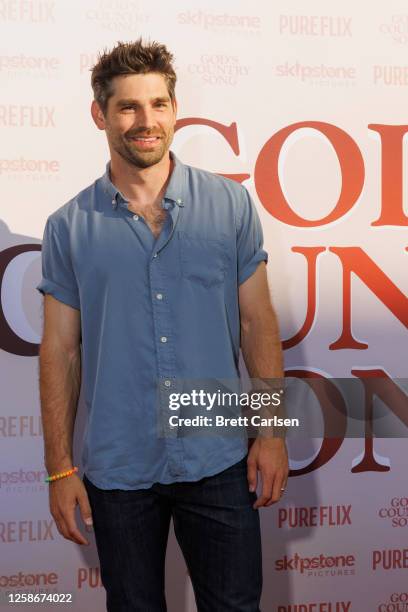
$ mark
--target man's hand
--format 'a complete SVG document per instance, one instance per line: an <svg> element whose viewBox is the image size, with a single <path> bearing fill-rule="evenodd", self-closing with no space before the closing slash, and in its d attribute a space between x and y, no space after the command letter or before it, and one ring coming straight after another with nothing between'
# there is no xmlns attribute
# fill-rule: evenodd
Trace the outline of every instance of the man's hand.
<svg viewBox="0 0 408 612"><path fill-rule="evenodd" d="M282 438L264 438L261 436L254 440L248 454L247 463L248 468L247 473L250 492L256 491L258 480L258 470L260 471L262 480L262 494L253 505L254 509L264 506L267 507L280 500L282 493L281 489L286 487L289 470L288 455L285 440Z"/></svg>
<svg viewBox="0 0 408 612"><path fill-rule="evenodd" d="M89 528L92 526L92 516L87 491L81 479L75 474L68 477L59 479L50 483L49 488L49 493L50 511L56 523L59 533L65 538L81 545L89 545L89 541L81 534L76 523L75 516L75 509L77 504L79 504L81 515L84 522Z"/></svg>

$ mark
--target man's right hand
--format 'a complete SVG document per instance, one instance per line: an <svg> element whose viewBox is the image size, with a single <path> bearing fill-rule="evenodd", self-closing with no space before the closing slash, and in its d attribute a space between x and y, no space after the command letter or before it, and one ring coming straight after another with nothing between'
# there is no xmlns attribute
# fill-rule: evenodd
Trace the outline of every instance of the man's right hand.
<svg viewBox="0 0 408 612"><path fill-rule="evenodd" d="M90 542L85 538L79 530L75 518L75 509L77 504L79 504L81 516L84 522L88 527L92 527L92 518L91 509L87 492L85 487L82 481L78 475L74 474L54 481L49 484L49 503L51 513L56 523L59 533L65 538L81 545L89 545Z"/></svg>

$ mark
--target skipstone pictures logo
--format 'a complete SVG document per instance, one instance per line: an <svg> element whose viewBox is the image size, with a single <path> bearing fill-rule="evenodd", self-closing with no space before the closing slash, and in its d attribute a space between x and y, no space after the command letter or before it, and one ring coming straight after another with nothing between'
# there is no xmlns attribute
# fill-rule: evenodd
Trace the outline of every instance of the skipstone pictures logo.
<svg viewBox="0 0 408 612"><path fill-rule="evenodd" d="M42 588L45 587L55 586L58 584L59 576L56 572L48 572L44 571L39 573L28 573L25 571L20 571L10 575L0 575L0 588L3 589L10 588L33 587L33 586Z"/></svg>
<svg viewBox="0 0 408 612"><path fill-rule="evenodd" d="M392 15L390 21L382 23L379 27L380 32L390 38L395 42L402 44L408 44L408 14L395 14L397 15Z"/></svg>
<svg viewBox="0 0 408 612"><path fill-rule="evenodd" d="M57 160L26 159L21 156L19 158L11 159L0 159L0 179L4 178L21 182L24 181L43 182L52 180L56 181L60 181L60 162Z"/></svg>
<svg viewBox="0 0 408 612"><path fill-rule="evenodd" d="M300 507L283 507L278 509L278 527L288 529L299 528L322 527L338 527L352 525L351 514L352 504L340 505Z"/></svg>
<svg viewBox="0 0 408 612"><path fill-rule="evenodd" d="M35 105L0 105L0 127L17 128L21 127L40 128L52 128L56 127L55 116L55 107L51 106Z"/></svg>
<svg viewBox="0 0 408 612"><path fill-rule="evenodd" d="M281 35L300 36L323 37L347 38L352 37L352 18L348 16L327 16L305 15L295 15L281 14L279 17L279 32Z"/></svg>
<svg viewBox="0 0 408 612"><path fill-rule="evenodd" d="M59 58L52 56L31 56L21 53L16 55L0 55L0 77L7 77L7 79L11 79L23 77L53 79L61 77L59 70L61 62Z"/></svg>
<svg viewBox="0 0 408 612"><path fill-rule="evenodd" d="M133 34L139 30L141 26L148 24L150 20L150 15L141 9L141 3L135 0L100 0L93 5L85 7L85 19L89 22L94 23L103 29L115 32L119 32L124 31Z"/></svg>
<svg viewBox="0 0 408 612"><path fill-rule="evenodd" d="M0 471L0 493L10 493L43 492L47 490L47 486L44 481L47 476L47 472L44 470L25 470L22 468L10 471Z"/></svg>
<svg viewBox="0 0 408 612"><path fill-rule="evenodd" d="M11 415L2 415L0 418L0 438L33 437L42 437L43 435L41 416L27 415L21 415L17 416Z"/></svg>
<svg viewBox="0 0 408 612"><path fill-rule="evenodd" d="M209 85L217 85L236 86L241 80L249 75L250 70L250 66L242 64L238 56L219 54L203 54L196 62L188 64L186 68L188 73L198 78L203 83Z"/></svg>
<svg viewBox="0 0 408 612"><path fill-rule="evenodd" d="M408 85L408 65L373 65L373 84L379 86L407 87Z"/></svg>
<svg viewBox="0 0 408 612"><path fill-rule="evenodd" d="M380 603L377 609L377 612L408 612L408 592L393 592L389 597L387 602Z"/></svg>
<svg viewBox="0 0 408 612"><path fill-rule="evenodd" d="M202 28L208 31L224 33L228 31L230 33L236 33L240 35L253 35L258 36L261 31L261 20L259 15L240 15L225 13L212 13L199 10L197 11L187 11L176 14L178 25L183 25Z"/></svg>
<svg viewBox="0 0 408 612"><path fill-rule="evenodd" d="M352 554L343 554L334 556L328 555L322 553L318 555L310 557L301 557L297 552L292 556L285 555L283 558L275 560L275 570L279 572L282 571L294 571L299 573L308 577L346 576L355 575L355 556Z"/></svg>
<svg viewBox="0 0 408 612"><path fill-rule="evenodd" d="M277 605L277 612L351 612L351 601L337 601L335 602L330 601L326 602L315 602L303 603L284 605Z"/></svg>
<svg viewBox="0 0 408 612"><path fill-rule="evenodd" d="M287 61L281 64L275 66L274 70L277 77L284 78L293 78L309 85L318 86L330 86L334 87L345 86L355 86L357 77L356 68L353 66L332 66L321 63L313 65L311 64L304 64L298 61Z"/></svg>
<svg viewBox="0 0 408 612"><path fill-rule="evenodd" d="M2 0L0 3L0 22L17 22L35 24L40 24L55 23L55 1L39 0Z"/></svg>
<svg viewBox="0 0 408 612"><path fill-rule="evenodd" d="M383 570L387 570L408 569L408 548L404 549L392 549L372 550L372 571Z"/></svg>
<svg viewBox="0 0 408 612"><path fill-rule="evenodd" d="M387 520L393 527L407 527L408 523L408 497L393 497L385 506L379 509L378 514L379 518Z"/></svg>

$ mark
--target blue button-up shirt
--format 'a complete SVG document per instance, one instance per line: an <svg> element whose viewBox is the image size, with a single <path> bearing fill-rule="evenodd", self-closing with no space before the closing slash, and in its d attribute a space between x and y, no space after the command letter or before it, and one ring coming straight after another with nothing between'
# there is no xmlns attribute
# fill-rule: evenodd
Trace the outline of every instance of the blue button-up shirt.
<svg viewBox="0 0 408 612"><path fill-rule="evenodd" d="M103 176L49 216L45 227L42 251L42 279L37 288L42 294L48 293L81 312L83 394L89 413L82 458L84 470L88 478L99 488L144 489L156 482L165 483L196 480L219 472L243 458L247 451L247 438L242 436L178 436L177 429L167 436L158 434L157 390L162 387L170 391L180 379L237 379L240 342L238 286L254 272L260 261L267 261L260 222L254 204L245 187L234 181L182 163L170 150L174 165L162 204L169 213L157 240L142 217L129 210L128 202L110 180L109 163Z"/></svg>

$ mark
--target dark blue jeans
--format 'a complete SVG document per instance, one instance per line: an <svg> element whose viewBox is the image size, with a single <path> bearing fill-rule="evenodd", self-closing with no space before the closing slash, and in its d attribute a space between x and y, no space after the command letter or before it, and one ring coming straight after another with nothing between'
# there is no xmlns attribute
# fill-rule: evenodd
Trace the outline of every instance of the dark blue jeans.
<svg viewBox="0 0 408 612"><path fill-rule="evenodd" d="M89 497L93 516L95 537L100 561L101 578L107 593L107 612L165 612L164 573L165 557L170 521L173 517L175 534L185 559L194 589L198 612L258 612L262 585L262 569L259 512L251 507L256 499L256 493L249 493L245 458L233 466L215 475L191 483L157 484L146 490L102 490L96 487L84 476L84 481Z"/></svg>

